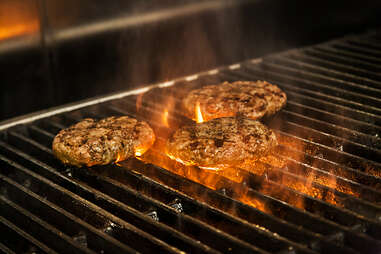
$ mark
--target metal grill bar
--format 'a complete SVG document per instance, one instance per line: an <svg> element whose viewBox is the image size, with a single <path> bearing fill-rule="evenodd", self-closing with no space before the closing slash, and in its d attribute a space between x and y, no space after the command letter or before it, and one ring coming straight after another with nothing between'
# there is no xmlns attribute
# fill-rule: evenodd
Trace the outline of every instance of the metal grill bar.
<svg viewBox="0 0 381 254"><path fill-rule="evenodd" d="M337 55L332 53L324 52L318 48L308 49L304 50L304 53L309 56L310 56L330 62L336 67L332 68L342 71L346 71L358 76L362 77L366 77L373 80L377 81L381 81L381 76L376 72L377 68L369 64L363 65L361 61L351 59ZM367 70L370 65L373 71Z"/></svg>
<svg viewBox="0 0 381 254"><path fill-rule="evenodd" d="M84 176L83 175L83 179L87 180L86 179L88 180L86 181L90 181L87 179L90 179L88 175ZM127 195L126 191L128 190L124 189L123 188L124 194L122 195ZM136 202L136 204L140 204L141 206L142 202L143 201L138 201L140 202ZM103 189L101 190L107 193L107 190L105 189ZM97 181L99 181L100 180L98 175L97 177ZM269 247L272 246L270 247L275 247L272 245L266 245ZM210 239L210 238L210 231L208 235L209 235L209 237L206 239ZM193 224L192 228L196 227ZM232 245L228 245L230 246L231 249L232 247ZM243 246L239 247L242 248L242 247ZM115 186L114 188L116 188ZM253 251L252 249L251 251ZM99 186L98 187L99 189ZM120 189L120 186L119 187Z"/></svg>
<svg viewBox="0 0 381 254"><path fill-rule="evenodd" d="M98 113L95 114L99 116L99 115L103 115L102 114ZM106 116L101 116L104 117ZM94 112L93 110L92 112ZM98 180L99 182L99 179Z"/></svg>
<svg viewBox="0 0 381 254"><path fill-rule="evenodd" d="M105 212L99 214L100 210L90 203L82 199L78 196L74 196L69 192L55 185L24 168L11 162L6 163L11 163L19 170L18 175L14 175L16 181L21 182L27 181L28 188L37 194L44 195L39 197L32 195L32 193L28 193L34 201L45 207L44 211L48 211L48 208L55 207L55 211L50 210L52 214L47 214L46 219L53 219L48 222L54 225L54 223L61 222L61 220L56 221L56 218L60 218L63 215L80 224L79 218L74 218L71 214L76 214L85 218L87 223L91 223L93 227L107 231L110 226L113 232L113 237L122 241L126 239L134 240L135 242L129 244L134 246L138 243L140 248L148 248L148 250L153 248L165 250L167 253L172 252L176 253L177 252L173 247L169 247L165 244L159 241L136 228L112 216ZM74 228L79 226L67 221L67 222L58 226L64 231L68 233L73 231ZM56 207L56 202L59 202L70 214L64 211L60 208ZM54 203L43 204L42 198L53 201ZM128 251L134 252L125 245L124 248L119 250ZM28 209L33 210L33 203L28 204ZM13 200L18 198L18 196L12 196ZM28 177L22 176L22 174L27 174ZM3 157L2 162L7 161ZM84 226L86 225L83 221L81 224ZM97 230L93 230L93 232L100 232ZM93 211L87 208L95 209ZM86 207L82 205L86 203ZM55 212L60 210L60 213ZM88 230L91 228L87 226Z"/></svg>
<svg viewBox="0 0 381 254"><path fill-rule="evenodd" d="M0 216L0 233L1 231L3 236L0 240L5 252L11 252L18 253L22 252L24 253L28 252L49 253L57 253L51 249L44 244L37 240L29 234L18 227L14 224L4 218Z"/></svg>
<svg viewBox="0 0 381 254"><path fill-rule="evenodd" d="M89 250L88 250L68 236L60 232L37 217L16 204L6 198L0 197L1 210L2 214L11 222L27 231L36 237L46 236L47 237L41 240L46 244L49 244L53 248L58 250L62 252L69 251L73 253L95 253ZM2 184L6 184L3 177L1 179ZM10 187L12 182L10 182L9 185Z"/></svg>
<svg viewBox="0 0 381 254"><path fill-rule="evenodd" d="M371 55L369 55L357 52L351 51L347 46L349 45L343 47L340 43L339 45L331 45L316 47L318 49L324 52L332 53L335 54L339 54L347 58L353 59L357 61L361 61L361 63L366 64L373 64L374 69L375 68L379 68L381 67L381 63L380 59ZM347 42L350 43L350 41Z"/></svg>
<svg viewBox="0 0 381 254"><path fill-rule="evenodd" d="M287 56L288 59L291 59L303 64L303 68L307 68L304 66L311 66L315 69L324 69L324 75L328 75L325 73L334 73L339 75L339 79L345 79L343 80L349 79L348 81L363 85L363 86L367 86L371 88L378 88L381 82L371 79L366 76L360 76L355 73L344 64L339 64L334 61L320 59L316 57L305 54L290 52ZM286 57L278 56L283 58L284 61ZM275 55L274 58L278 58ZM331 75L333 74L328 74Z"/></svg>
<svg viewBox="0 0 381 254"><path fill-rule="evenodd" d="M98 114L97 113L97 115L98 115Z"/></svg>
<svg viewBox="0 0 381 254"><path fill-rule="evenodd" d="M371 156L372 152L368 150L370 145L375 147L379 144L378 137L367 135L358 135L358 133L352 131L345 128L339 128L335 125L329 125L325 122L311 118L305 116L294 112L299 110L292 109L291 107L291 111L285 110L280 115L283 120L282 123L282 128L287 130L286 125L289 124L294 127L287 128L292 131L299 136L304 134L302 133L308 133L305 135L311 136L310 130L306 131L302 131L309 125L309 122L311 122L310 126L317 130L315 138L320 143L324 144L325 140L330 143L326 145L329 145L337 149L339 145L341 150L357 153L365 149L360 155L371 158L377 160L379 151L374 149L374 154ZM249 79L258 78L257 73L253 77L252 73L248 74L249 73L244 74L240 72L235 72L234 76ZM344 139L336 138L336 140L331 138L327 139L326 135L322 136L321 132L327 132L340 137L345 137ZM355 136L355 141L367 145L367 146L355 144L347 140L354 140ZM295 130L295 126L299 121L303 124L296 127L299 131L299 132ZM295 117L301 119L295 123L290 123L289 121L295 122ZM369 132L373 130L373 128L367 130ZM343 135L343 130L346 135ZM281 116L286 115L283 117Z"/></svg>
<svg viewBox="0 0 381 254"><path fill-rule="evenodd" d="M368 38L369 39L363 38L351 38L347 40L346 39L346 43L353 45L360 46L371 49L374 49L379 51L381 50L381 46L373 41L372 41ZM368 57L369 57L369 54L364 54ZM373 58L376 59L378 58Z"/></svg>
<svg viewBox="0 0 381 254"><path fill-rule="evenodd" d="M201 253L201 249L207 252L213 253L213 250L192 240L184 235L178 233L164 226L164 228L153 220L134 209L129 207L94 188L89 187L85 182L78 183L77 181L73 181L71 177L65 177L58 173L57 169L55 169L16 149L8 146L3 143L0 143L1 151L16 160L26 164L30 168L31 168L39 174L45 176L61 186L65 187L69 190L75 192L82 197L114 214L118 214L120 218L124 219L127 221L134 221L138 224L139 228L143 229L147 232L156 234L175 246L177 244L181 244L185 251ZM72 175L71 171L65 173Z"/></svg>
<svg viewBox="0 0 381 254"><path fill-rule="evenodd" d="M126 105L126 103L121 103L123 104L119 106L122 108L126 108L129 109L134 106L132 105ZM121 114L124 114L128 112L123 112L123 110L119 110ZM130 110L129 112L131 112Z"/></svg>
<svg viewBox="0 0 381 254"><path fill-rule="evenodd" d="M370 55L374 57L381 57L381 50L373 48L373 49L370 48L366 45L356 45L352 43L352 44L347 41L340 41L340 42L332 44L332 47L340 49L346 49L346 50L361 54L366 55ZM370 63L364 62L364 64L368 64ZM379 65L378 66L379 69L381 66Z"/></svg>

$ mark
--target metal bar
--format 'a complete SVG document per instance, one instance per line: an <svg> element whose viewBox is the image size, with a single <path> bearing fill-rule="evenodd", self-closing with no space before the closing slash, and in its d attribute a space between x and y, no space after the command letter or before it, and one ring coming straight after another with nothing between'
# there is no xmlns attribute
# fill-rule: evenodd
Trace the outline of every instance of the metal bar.
<svg viewBox="0 0 381 254"><path fill-rule="evenodd" d="M112 184L113 188L122 188L124 193L122 202L127 202L127 200L131 200L131 196L130 198L128 198L129 196L127 195L128 191L125 187L124 189L123 187L118 185ZM94 181L98 188L99 189L100 188L99 183L99 181L103 181L103 187L104 186L108 185L104 181L106 180L102 180L102 176L97 176L95 181L94 179ZM88 180L93 178L91 176L86 174L82 177L80 177L81 180L87 182L87 184L91 184ZM73 172L72 176L78 176L76 177L78 180L79 175ZM142 205L142 200L138 201L137 200L136 204ZM106 189L102 188L102 192L106 193L109 191ZM274 245L275 242L273 241L276 239L271 239L272 245ZM274 246L268 246L267 248L271 247L275 247ZM116 190L115 192L118 193L120 192ZM258 236L254 239L259 239ZM163 210L161 210L161 213L163 213ZM230 247L234 246L230 244ZM242 249L243 247L241 246L240 248ZM79 170L75 171L78 172L79 172ZM191 226L194 227L195 227L195 225ZM211 234L211 232L208 233ZM253 236L253 234L250 235ZM271 250L274 251L274 250L275 249ZM153 205L152 203L151 206ZM226 238L225 241L227 240Z"/></svg>
<svg viewBox="0 0 381 254"><path fill-rule="evenodd" d="M265 59L268 61L273 62L286 66L290 66L296 69L301 69L309 72L314 73L331 78L334 82L340 86L356 89L360 92L364 92L371 95L371 91L380 92L380 87L381 83L373 80L361 78L350 73L343 72L328 68L321 64L319 65L307 63L303 60L304 54L292 52L283 54L279 55L275 55ZM339 83L344 82L344 85Z"/></svg>
<svg viewBox="0 0 381 254"><path fill-rule="evenodd" d="M168 245L152 236L126 222L123 221L91 203L51 182L13 162L7 162L7 164L12 163L12 169L14 169L28 175L28 185L30 185L29 189L38 195L44 195L49 202L49 207L54 207L67 217L80 216L88 223L99 230L104 229L106 224L106 230L108 224L112 225L113 237L121 241L127 241L132 248L137 248L143 251L147 251L151 249L164 250L168 253L178 253L180 251L173 247ZM125 251L132 251L130 247L125 246ZM55 203L59 203L63 208L56 207ZM15 180L23 181L22 177L18 178ZM80 221L77 217L74 221L78 222ZM7 161L3 157L2 162ZM60 217L57 213L55 217ZM50 221L50 223L54 223L56 221ZM15 175L15 177L22 176L20 175ZM65 213L63 209L67 211Z"/></svg>
<svg viewBox="0 0 381 254"><path fill-rule="evenodd" d="M169 189L167 189L160 193L161 198L162 197L166 197L164 201L163 199L162 202L165 202L169 200L175 200L173 199L179 198L184 205L184 196L179 197L178 192L174 192ZM44 174L44 173L40 171L46 168L47 169L50 167L46 165L41 168L40 164L44 164L41 162L35 160L37 159L31 158L29 156L25 154L22 156L27 156L26 160L25 161L26 163L31 160L35 161L34 162L34 163L38 163L37 168L35 165L34 168L39 169L39 174ZM89 187L86 188L88 192L94 192L98 199L102 199L102 194L103 196L105 195L100 193L97 189L93 189ZM71 188L83 188L88 185L87 184L83 182L79 182L81 184L78 184L78 178L77 176L76 178L77 180L73 183L77 183L77 185L75 185ZM133 180L129 180L129 182L135 182L133 183L139 186L143 186L141 182L144 179L136 178L136 176ZM202 203L200 204L198 202L196 203L202 207L196 209L198 210L202 210L209 209L211 208L204 208ZM84 177L84 178L88 177L90 179L94 178L91 175L87 176L87 173ZM13 154L15 152L23 154L19 151L12 149ZM166 198L167 195L168 196L168 191L172 192L171 196ZM52 169L50 170L54 172L59 171L56 169ZM128 173L131 171L124 171L124 173ZM153 192L157 194L158 188L157 190ZM65 187L69 185L65 183ZM118 170L114 168L113 168L112 170ZM246 225L240 225L240 227L244 226ZM55 173L59 176L61 175L59 174ZM108 197L108 200L112 198ZM257 230L257 227L253 229ZM120 186L116 187L114 188L120 188L118 187ZM194 200L191 201L195 202ZM76 176L75 173L74 176ZM135 176L135 174L132 175ZM162 188L164 188L163 185ZM89 181L88 179L87 182ZM99 190L99 185L98 188ZM267 246L270 247L272 246Z"/></svg>
<svg viewBox="0 0 381 254"><path fill-rule="evenodd" d="M345 71L345 70L350 73L357 76L362 77L368 78L377 81L381 81L381 75L377 72L376 68L369 67L370 65L368 64L364 66L358 61L354 61L354 60L339 56L336 54L332 54L324 51L320 49L322 48L314 47L316 48L306 49L303 51L306 55L321 59L330 62L330 65L335 69ZM368 71L367 68L374 70L372 71Z"/></svg>
<svg viewBox="0 0 381 254"><path fill-rule="evenodd" d="M164 227L144 215L138 211L104 194L96 189L90 187L84 182L73 181L71 172L64 172L71 175L70 177L60 174L58 169L53 168L18 150L0 142L1 150L7 156L18 161L35 172L49 179L84 198L108 211L118 215L120 218L135 222L135 225L147 232L155 233L159 237L168 242L182 247L184 251L190 251L199 253L204 252L214 253L214 250L195 241L165 226ZM26 175L25 178L29 178Z"/></svg>
<svg viewBox="0 0 381 254"><path fill-rule="evenodd" d="M342 56L360 61L364 63L368 63L373 64L375 68L377 66L381 68L381 62L380 58L375 57L372 55L355 52L352 51L346 47L344 47L340 44L335 44L331 45L326 45L323 47L318 47L323 51L335 54L338 54Z"/></svg>
<svg viewBox="0 0 381 254"><path fill-rule="evenodd" d="M349 96L360 97L368 100L368 103L378 107L381 101L378 96L374 96L374 94L368 95L364 94L364 90L360 92L353 89L349 90L347 86L337 85L343 82L332 83L331 85L328 85L329 82L323 78L316 78L304 71L271 63L265 61L260 64L263 71L270 71L279 73L289 77L292 76L293 80L305 82L306 83L317 84L323 87L329 88L333 90L338 91Z"/></svg>
<svg viewBox="0 0 381 254"><path fill-rule="evenodd" d="M253 78L253 75L258 78L266 79L270 82L272 81L280 86L285 89L291 90L294 92L299 92L304 95L308 95L315 98L319 98L321 102L322 101L330 102L334 104L344 105L344 106L370 114L374 114L378 116L381 115L381 109L360 103L355 102L351 100L347 100L329 92L322 91L322 89L314 89L312 90L308 87L291 85L291 84L283 79L276 78L276 75L272 75L272 73L265 73L262 71L257 71L257 69L250 68L250 69L245 68L241 68L240 70L232 72L228 72L229 75L237 74L243 76L251 75L247 78ZM277 84L279 80L281 80L281 84ZM290 54L290 58L292 58Z"/></svg>
<svg viewBox="0 0 381 254"><path fill-rule="evenodd" d="M96 114L97 114L97 113L96 112Z"/></svg>
<svg viewBox="0 0 381 254"><path fill-rule="evenodd" d="M345 119L349 119L357 121L360 125L364 125L364 122L368 122L368 128L379 128L376 124L380 122L381 124L381 118L375 115L374 115L338 105L337 104L328 102L318 98L316 94L309 96L304 93L300 95L300 89L294 89L286 84L282 83L278 85L286 92L288 99L288 104L296 105L297 109L292 111L300 112L304 109L299 109L298 105L302 105L302 107L306 107L311 108L315 111L317 110L322 114L334 114ZM339 126L335 126L335 128L339 128L342 130L340 132L336 132L340 135L343 131L351 134L345 137L351 136L355 136L359 139L360 136L371 141L377 139L373 136L368 136L370 130L368 129L367 130L365 135L355 130L348 130L345 128L340 128ZM228 72L229 77L227 78L228 80L243 79L241 78L248 79L258 78L258 76L244 72ZM337 122L330 118L329 117L328 121L336 123ZM346 127L349 125L343 125ZM307 114L309 113L307 109ZM346 117L349 115L350 117Z"/></svg>
<svg viewBox="0 0 381 254"><path fill-rule="evenodd" d="M17 253L13 251L6 246L4 244L0 243L0 249L1 253L8 254L15 254Z"/></svg>
<svg viewBox="0 0 381 254"><path fill-rule="evenodd" d="M350 137L356 135L355 133L349 133L348 137L337 132L341 129L333 127L336 125L328 125L324 122L313 119L309 117L305 117L301 114L290 112L285 110L278 118L274 119L270 122L270 126L275 129L278 129L279 121L283 119L283 125L281 126L285 132L290 132L306 139L312 139L319 143L333 148L341 152L342 151L352 154L356 156L361 156L371 161L380 162L379 159L380 151L378 148L379 144L377 141L368 139L360 140L360 143L351 140L354 139ZM371 148L372 144L376 149ZM292 126L297 127L294 130Z"/></svg>
<svg viewBox="0 0 381 254"><path fill-rule="evenodd" d="M134 105L128 105L128 102L123 101L123 104L119 106L122 108L126 108L128 109L132 106ZM337 144L332 146L335 148L333 149L337 150L339 148L335 147L337 146ZM124 111L120 109L118 110L123 114ZM305 129L305 127L303 126L300 127ZM354 171L360 173L362 172ZM338 151L336 152L340 152L342 151ZM309 155L305 155L303 156L307 156ZM293 126L291 129L294 128ZM317 134L320 135L320 133ZM370 182L366 183L369 184L369 183Z"/></svg>
<svg viewBox="0 0 381 254"><path fill-rule="evenodd" d="M361 46L372 49L379 50L380 52L381 48L381 44L377 43L374 41L369 40L369 38L358 37L354 37L344 41L347 43L353 45ZM377 59L376 57L375 59Z"/></svg>
<svg viewBox="0 0 381 254"><path fill-rule="evenodd" d="M101 180L102 176L99 176L97 178L99 182ZM229 230L234 229L234 227L232 228ZM74 119L73 121L75 121ZM115 171L114 169L113 171ZM97 115L98 115L98 114L97 113ZM79 120L79 119L78 118L78 120ZM87 175L87 177L88 177L88 176ZM85 178L86 178L86 177L85 176ZM194 227L194 226L193 225L193 227ZM253 234L253 233L252 232L252 234ZM265 244L265 246L266 246L266 245Z"/></svg>
<svg viewBox="0 0 381 254"><path fill-rule="evenodd" d="M372 101L369 97L365 97L356 93L351 92L341 89L319 83L314 82L301 79L292 75L279 73L278 69L264 68L262 66L254 65L247 65L247 71L257 76L261 76L267 80L273 80L277 83L286 83L295 87L296 88L302 88L317 92L344 99L348 100L365 105L373 107L370 109L374 112L379 112L379 104L378 100ZM373 110L374 107L377 110Z"/></svg>
<svg viewBox="0 0 381 254"><path fill-rule="evenodd" d="M4 218L5 217L0 216L0 232L2 232L2 236L0 242L7 244L8 247L12 246L11 248L17 252L24 252L33 251L41 253L58 253L53 250L44 244L37 240L29 234L21 229L11 222Z"/></svg>
<svg viewBox="0 0 381 254"><path fill-rule="evenodd" d="M70 237L64 234L58 230L48 224L28 211L18 205L4 197L0 197L0 207L1 215L3 216L16 225L28 231L28 233L36 237L43 235L45 237L40 240L52 248L60 252L65 252L69 251L72 253L96 253L91 250L86 248L75 241ZM10 185L13 182L1 176L0 181L5 185L8 181Z"/></svg>
<svg viewBox="0 0 381 254"><path fill-rule="evenodd" d="M292 59L320 68L327 70L331 72L340 73L340 75L346 75L357 81L355 82L360 84L365 85L369 84L369 86L377 88L381 83L381 82L367 77L366 75L361 75L364 73L358 73L357 70L347 66L344 64L340 64L332 60L328 59L319 58L312 55L307 54L303 52L290 52L287 56Z"/></svg>
<svg viewBox="0 0 381 254"><path fill-rule="evenodd" d="M316 155L320 157L335 163L343 165L356 170L368 168L368 167L378 169L376 168L380 168L380 163L376 163L357 156L351 154L345 153L337 149L332 148L294 135L283 131L282 130L278 130L281 140L279 141L282 145L284 138L290 138L298 144L303 147L303 149L310 155ZM284 145L288 145L286 140ZM297 146L296 147L297 149L301 149Z"/></svg>
<svg viewBox="0 0 381 254"><path fill-rule="evenodd" d="M373 43L373 48L369 48L368 46L363 44L359 44L349 43L349 41L345 40L341 40L343 41L338 41L337 43L333 43L332 46L336 48L342 49L342 48L350 51L355 52L366 55L378 57L381 57L381 51L379 48L375 48Z"/></svg>

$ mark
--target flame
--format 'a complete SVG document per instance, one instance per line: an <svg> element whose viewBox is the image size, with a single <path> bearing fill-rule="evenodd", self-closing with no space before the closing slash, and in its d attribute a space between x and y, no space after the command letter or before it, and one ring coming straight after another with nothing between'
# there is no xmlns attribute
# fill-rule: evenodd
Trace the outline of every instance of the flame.
<svg viewBox="0 0 381 254"><path fill-rule="evenodd" d="M152 144L146 144L146 146L142 146L135 148L135 157L141 157L149 148Z"/></svg>
<svg viewBox="0 0 381 254"><path fill-rule="evenodd" d="M200 103L198 102L196 103L195 112L195 118L197 123L201 123L204 122L204 117L203 119L202 113L200 107Z"/></svg>
<svg viewBox="0 0 381 254"><path fill-rule="evenodd" d="M118 152L117 157L114 163L119 166L121 166L119 163L119 162L124 160L126 158L122 158L122 157Z"/></svg>
<svg viewBox="0 0 381 254"><path fill-rule="evenodd" d="M279 211L273 211L262 195L269 196L280 200L299 209L306 210L314 209L307 205L306 198L319 199L339 207L345 205L341 196L335 192L360 198L362 194L353 189L353 185L342 180L337 181L337 175L346 178L347 171L325 162L323 152L316 146L305 140L280 132L276 132L279 145L272 153L255 161L249 161L243 165L220 165L214 166L198 165L193 161L184 161L166 152L165 146L167 138L178 123L174 121L176 114L175 99L168 98L155 109L149 119L158 126L155 132L157 138L156 142L152 148L138 147L135 151L136 158L145 163L154 164L168 171L214 190L222 191L230 197L266 213L280 214ZM224 207L224 205L202 193L199 193L194 185L185 184L180 186L175 185L179 190L194 198L199 199L215 207L223 209L229 213L234 213L234 207ZM206 119L202 112L200 102L197 102L194 109L194 118L197 123L203 123ZM364 170L366 174L380 175L379 170L369 167ZM142 107L142 93L137 97L136 108L143 111ZM166 181L159 176L155 177L155 173L145 173L166 185ZM258 185L253 186L258 178Z"/></svg>
<svg viewBox="0 0 381 254"><path fill-rule="evenodd" d="M176 161L184 165L185 166L197 166L202 169L208 170L219 171L230 166L226 165L224 165L222 164L211 167L212 166L208 166L196 165L198 164L190 161L188 162L182 160L179 158L172 155L167 152L165 154L171 159Z"/></svg>
<svg viewBox="0 0 381 254"><path fill-rule="evenodd" d="M164 124L168 129L170 127L168 121L168 114L169 114L167 109L165 109L163 114L163 118L162 119Z"/></svg>
<svg viewBox="0 0 381 254"><path fill-rule="evenodd" d="M214 190L217 190L226 188L230 190L232 189L234 198L246 204L254 207L264 212L266 211L270 213L266 205L263 201L248 195L247 187L241 183L245 180L245 177L237 168L225 165L219 165L216 167L195 167L194 162L190 161L184 161L168 153L162 153L165 149L165 139L159 138L152 148L141 157L137 158L145 163L149 163L157 165L173 173L191 180ZM197 198L207 201L202 193L198 193L191 189L187 189L187 185L179 188L186 193L193 196L198 195ZM223 186L226 180L230 180L230 183L236 183L233 187L229 184L228 186ZM216 206L220 204L212 204Z"/></svg>

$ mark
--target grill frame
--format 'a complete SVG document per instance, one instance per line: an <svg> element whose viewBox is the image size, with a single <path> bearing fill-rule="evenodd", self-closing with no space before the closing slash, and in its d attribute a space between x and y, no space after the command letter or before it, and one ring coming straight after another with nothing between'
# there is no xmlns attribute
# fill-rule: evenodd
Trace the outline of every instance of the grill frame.
<svg viewBox="0 0 381 254"><path fill-rule="evenodd" d="M159 251L167 253L217 253L222 252L255 253L374 253L381 249L381 187L381 177L357 170L366 164L381 170L381 146L379 134L381 130L381 75L375 71L381 70L381 60L365 54L381 55L381 45L376 42L377 32L361 36L350 36L322 44L272 55L162 83L91 99L0 122L1 137L0 144L0 201L1 205L0 226L12 231L12 235L23 245L18 249L25 252L32 248L45 252L125 252L129 253ZM131 171L113 165L96 168L91 172L81 169L74 170L57 163L49 148L55 132L87 116L128 115L139 118L135 111L135 97L140 93L179 87L183 84L199 86L205 79L205 84L218 80L234 81L238 79L263 79L279 85L289 97L287 107L280 112L275 119L269 119L268 124L276 126L277 121L284 123L275 130L278 134L304 144L305 147L318 147L321 154L307 154L303 151L281 144L282 151L290 152L297 157L303 155L306 162L281 154L288 163L287 170L274 167L268 170L264 177L238 168L246 182L239 184L222 175L217 175L222 187L216 191L157 166L136 161L126 163ZM340 206L334 205L279 183L279 178L303 182L327 195L331 192ZM334 178L337 183L356 191L357 197L316 182L310 183L300 175L300 170L318 177ZM274 209L273 214L268 214L237 199L237 189L264 202ZM254 188L261 181L271 189L303 200L306 206L303 210L289 203L281 195ZM164 105L157 106L154 101L144 106L153 113L162 112ZM0 250L8 254L17 245L0 243ZM36 239L41 235L51 235L48 239ZM309 115L302 114L308 110Z"/></svg>

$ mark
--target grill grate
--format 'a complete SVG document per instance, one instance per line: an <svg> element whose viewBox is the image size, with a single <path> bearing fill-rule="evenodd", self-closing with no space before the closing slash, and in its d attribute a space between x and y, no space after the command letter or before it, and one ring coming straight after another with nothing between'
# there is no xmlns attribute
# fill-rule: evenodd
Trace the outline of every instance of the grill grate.
<svg viewBox="0 0 381 254"><path fill-rule="evenodd" d="M0 229L6 237L0 238L0 251L6 253L50 253L59 252L82 253L117 253L121 252L164 253L344 253L379 253L381 249L381 82L381 42L377 33L360 36L352 36L311 47L287 52L249 61L168 83L159 88L154 88L142 95L131 95L28 122L4 129L0 143ZM276 132L280 145L276 154L285 164L279 165L273 162L258 162L250 169L236 169L235 173L206 171L195 167L189 168L180 167L174 162L166 159L162 150L155 148L140 160L132 159L113 165L83 169L75 169L62 165L53 156L51 146L55 133L86 117L102 118L113 115L128 115L148 121L157 132L167 134L180 125L188 122L177 109L172 109L168 118L171 128L164 128L160 117L170 101L175 106L182 93L188 89L222 81L251 80L263 79L278 85L288 94L288 105L274 117L265 121ZM157 143L165 142L165 135L158 135Z"/></svg>

